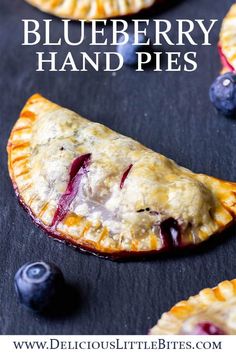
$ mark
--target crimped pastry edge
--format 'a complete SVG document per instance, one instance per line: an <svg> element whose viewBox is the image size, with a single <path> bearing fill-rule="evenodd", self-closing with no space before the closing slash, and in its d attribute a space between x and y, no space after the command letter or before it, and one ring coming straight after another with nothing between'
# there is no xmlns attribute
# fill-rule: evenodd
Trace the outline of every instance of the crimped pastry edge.
<svg viewBox="0 0 236 354"><path fill-rule="evenodd" d="M211 305L215 303L220 303L225 302L230 299L236 296L236 279L234 279L229 281L227 280L220 283L214 288L206 288L200 291L197 295L189 297L189 300L180 301L175 305L167 312L163 314L157 324L150 331L151 335L178 335L182 325L189 317L193 316L206 309Z"/></svg>
<svg viewBox="0 0 236 354"><path fill-rule="evenodd" d="M156 2L162 2L162 0L150 0L146 3L140 0L135 8L135 4L130 4L124 9L109 9L109 6L105 7L103 1L99 0L96 0L96 7L94 8L95 3L90 0L91 4L89 7L88 2L84 5L86 7L80 11L76 5L77 0L62 0L60 3L60 0L55 2L55 0L27 0L25 1L42 11L62 18L68 18L74 20L85 19L89 21L93 19L101 19L117 17L135 14L139 12L152 6ZM117 0L118 4L124 1ZM63 4L65 4L65 8L63 8Z"/></svg>

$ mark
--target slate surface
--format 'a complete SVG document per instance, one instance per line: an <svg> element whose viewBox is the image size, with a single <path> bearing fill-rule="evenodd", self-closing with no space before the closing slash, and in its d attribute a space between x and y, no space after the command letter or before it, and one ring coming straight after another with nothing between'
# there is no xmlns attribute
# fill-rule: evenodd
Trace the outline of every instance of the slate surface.
<svg viewBox="0 0 236 354"><path fill-rule="evenodd" d="M197 172L207 173L227 180L236 180L235 142L236 138L236 121L218 117L208 100L208 88L220 68L216 47L220 22L215 26L211 39L213 47L196 47L199 58L199 69L193 73L154 73L150 70L140 74L126 67L115 76L110 73L90 71L86 73L35 73L35 47L22 48L22 18L42 19L51 17L36 10L20 0L0 0L0 152L1 156L0 167L1 182L0 203L0 333L5 334L145 334L151 326L155 324L158 317L178 301L198 292L202 288L215 285L222 280L236 277L236 244L235 237L236 231L233 227L217 241L190 255L184 254L177 257L159 257L154 260L120 263L115 263L80 253L64 245L55 242L34 226L29 217L17 203L7 172L7 158L5 149L9 133L26 99L35 92L40 92L49 98L88 117L92 120L103 123L120 132L133 137L152 148L174 159L179 163ZM77 288L79 306L63 315L45 318L32 314L19 306L13 287L14 272L25 262L39 259L50 260L61 266L69 282ZM161 17L173 21L177 18L222 18L233 1L197 0L187 0L158 15L156 8L143 16L156 18ZM55 34L61 33L61 23L54 19ZM81 49L90 53L92 49L85 44ZM78 26L74 24L72 30L75 39ZM61 55L69 48L65 46L60 49ZM201 38L201 34L196 30L195 39ZM86 28L86 35L90 34L89 24ZM193 50L187 46L184 50Z"/></svg>

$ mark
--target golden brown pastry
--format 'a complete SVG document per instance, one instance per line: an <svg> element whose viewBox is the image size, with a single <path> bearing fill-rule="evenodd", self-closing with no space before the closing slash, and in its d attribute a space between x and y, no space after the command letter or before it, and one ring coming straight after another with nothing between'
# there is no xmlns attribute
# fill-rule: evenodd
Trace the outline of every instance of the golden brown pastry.
<svg viewBox="0 0 236 354"><path fill-rule="evenodd" d="M234 221L236 216L236 184L224 181L201 174L195 174L163 156L145 147L132 139L119 134L98 123L92 123L73 112L59 106L37 94L29 99L13 129L8 143L9 169L14 187L22 203L37 224L41 226L52 236L70 243L82 250L87 250L97 254L113 257L120 257L155 253L198 244L224 229Z"/></svg>
<svg viewBox="0 0 236 354"><path fill-rule="evenodd" d="M221 58L221 59L223 66L223 72L231 71L235 71L236 65L236 4L234 4L230 9L223 21L223 22L220 34L219 47L219 51Z"/></svg>
<svg viewBox="0 0 236 354"><path fill-rule="evenodd" d="M147 8L154 4L154 2L159 0L25 0L29 3L35 6L41 10L63 18L68 18L77 20L80 19L101 19L132 14L136 13L145 8Z"/></svg>
<svg viewBox="0 0 236 354"><path fill-rule="evenodd" d="M203 289L198 295L190 297L188 300L179 302L168 312L164 314L158 322L156 326L151 329L150 334L157 335L163 335L184 334L188 335L192 334L201 335L236 335L236 279L230 281L225 281L221 283L216 287L212 289Z"/></svg>

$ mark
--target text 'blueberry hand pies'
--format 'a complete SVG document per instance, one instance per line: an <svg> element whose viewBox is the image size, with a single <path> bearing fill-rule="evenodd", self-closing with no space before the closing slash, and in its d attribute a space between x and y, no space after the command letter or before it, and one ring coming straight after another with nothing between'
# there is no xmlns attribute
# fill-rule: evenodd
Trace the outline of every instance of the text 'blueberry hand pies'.
<svg viewBox="0 0 236 354"><path fill-rule="evenodd" d="M163 0L25 0L29 3L35 6L41 10L63 18L68 18L77 20L80 19L101 19L114 17L132 14L136 13L143 9L148 8L156 2L160 2Z"/></svg>
<svg viewBox="0 0 236 354"><path fill-rule="evenodd" d="M223 72L231 71L235 71L236 69L236 4L234 4L230 9L223 21L222 28L221 28L219 44L219 51L221 58L221 59L223 66Z"/></svg>
<svg viewBox="0 0 236 354"><path fill-rule="evenodd" d="M202 174L196 174L179 166L173 161L145 147L132 139L119 134L100 124L91 122L71 111L61 107L36 94L29 99L13 129L8 143L9 169L13 184L19 199L36 223L45 229L51 236L75 245L81 250L86 250L96 254L116 258L135 255L150 254L198 244L229 226L236 219L236 184L224 181Z"/></svg>
<svg viewBox="0 0 236 354"><path fill-rule="evenodd" d="M151 329L150 334L157 335L173 335L177 334L182 335L236 335L236 279L229 281L225 281L221 283L216 287L212 289L203 289L198 295L190 297L188 300L179 302L168 312L162 315L156 326Z"/></svg>

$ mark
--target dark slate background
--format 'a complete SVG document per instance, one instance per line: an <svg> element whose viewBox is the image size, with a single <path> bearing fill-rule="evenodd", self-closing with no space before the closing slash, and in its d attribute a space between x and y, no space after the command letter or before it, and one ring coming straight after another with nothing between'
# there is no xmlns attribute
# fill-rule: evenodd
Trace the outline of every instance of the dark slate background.
<svg viewBox="0 0 236 354"><path fill-rule="evenodd" d="M22 0L0 0L0 166L1 184L0 205L0 333L5 334L146 334L149 328L155 324L160 315L178 301L196 293L204 287L212 287L222 280L236 277L236 229L232 228L216 241L211 242L192 254L185 253L178 256L164 256L145 261L117 263L82 254L69 247L55 242L34 226L29 217L17 203L8 175L5 149L10 131L26 99L35 92L39 92L60 104L79 112L92 120L103 123L116 130L137 139L148 146L174 159L179 163L197 172L201 172L236 181L235 143L236 139L236 122L217 115L208 100L208 88L220 69L220 64L216 49L220 22L215 27L211 37L212 47L197 47L199 69L192 73L156 73L149 69L143 73L136 73L133 69L125 68L114 76L110 73L90 71L86 73L35 73L35 51L43 47L22 47L22 18L42 19L51 17L29 6ZM68 281L76 290L77 305L71 309L55 316L42 317L32 314L19 305L13 288L13 278L17 268L26 262L40 259L52 261L61 267ZM144 18L165 18L173 21L177 18L216 18L221 19L234 0L187 0L158 13L158 7L143 14ZM61 22L55 18L53 27L55 35L62 33ZM75 39L79 24L73 23L72 34ZM92 49L85 43L80 49L91 53ZM193 33L196 40L203 38L198 30ZM63 45L60 49L61 57L69 48ZM86 27L86 35L90 33L89 23ZM183 50L193 50L188 44ZM79 53L79 49L74 49L73 54ZM150 27L150 36L154 35Z"/></svg>

